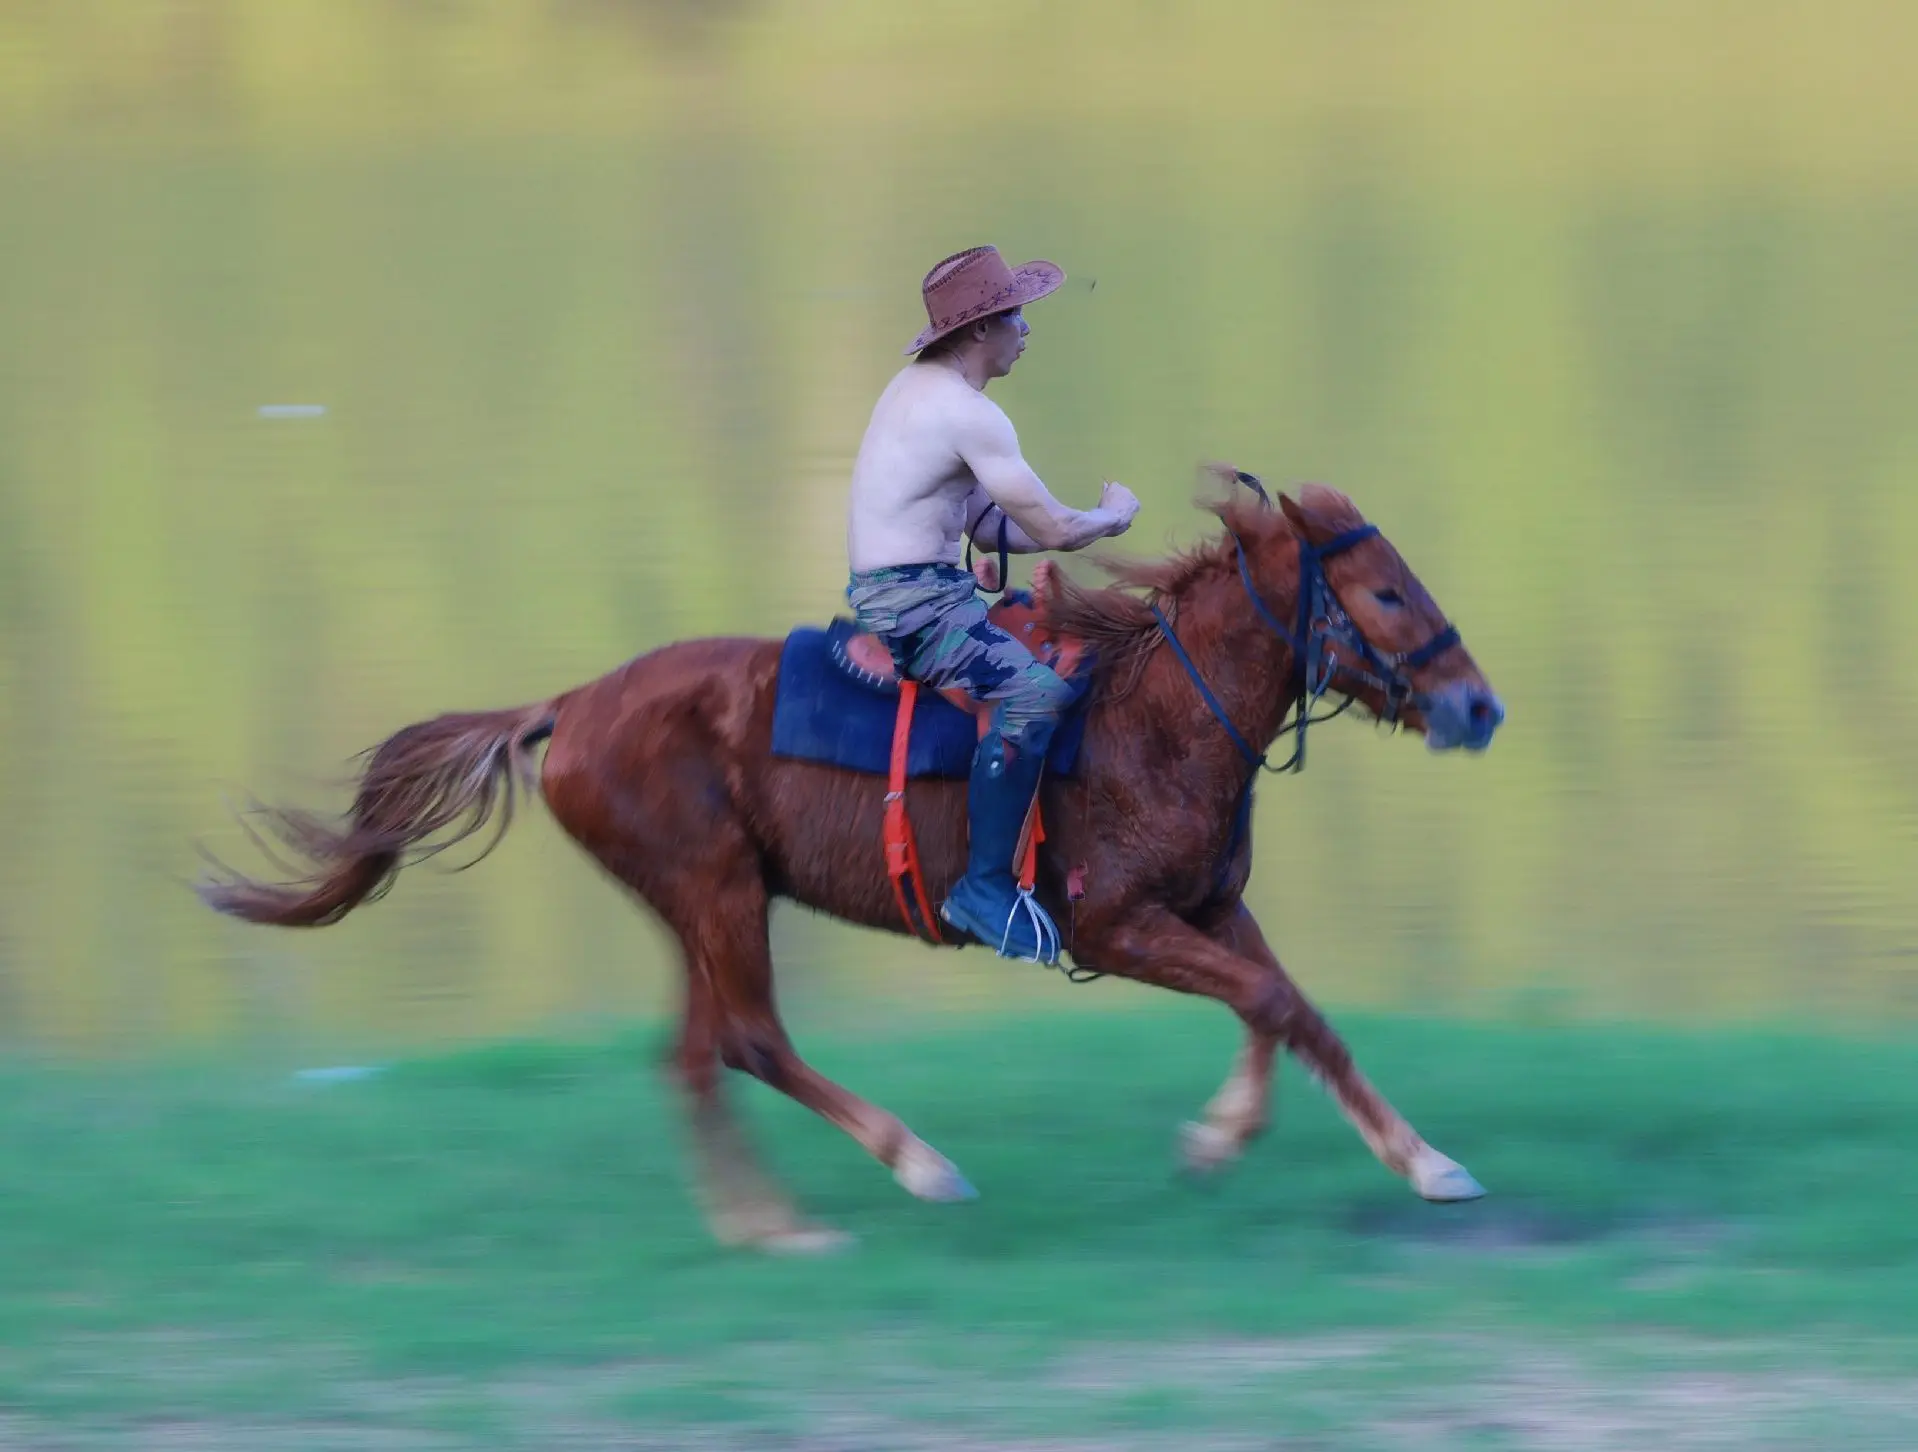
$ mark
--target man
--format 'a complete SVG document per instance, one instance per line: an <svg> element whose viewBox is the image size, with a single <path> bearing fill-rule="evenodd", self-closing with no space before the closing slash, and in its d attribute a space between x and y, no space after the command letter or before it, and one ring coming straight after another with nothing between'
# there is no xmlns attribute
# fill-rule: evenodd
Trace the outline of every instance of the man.
<svg viewBox="0 0 1918 1452"><path fill-rule="evenodd" d="M1107 482L1097 508L1078 512L1054 498L1022 457L1013 424L983 392L990 381L1007 375L1025 348L1024 306L1055 291L1065 279L1061 268L1041 260L1011 269L989 245L954 254L931 269L921 284L929 324L905 351L914 358L886 387L873 412L853 469L848 530L849 598L860 625L885 642L901 675L936 689L956 687L995 706L969 775L969 868L940 910L942 918L1007 956L1051 963L1058 957L1058 931L1037 901L1020 892L1012 872L1014 852L1069 688L1013 637L988 622L974 575L959 566L964 536L996 549L1002 523L1011 552L1073 551L1128 529L1140 503L1123 485Z"/></svg>

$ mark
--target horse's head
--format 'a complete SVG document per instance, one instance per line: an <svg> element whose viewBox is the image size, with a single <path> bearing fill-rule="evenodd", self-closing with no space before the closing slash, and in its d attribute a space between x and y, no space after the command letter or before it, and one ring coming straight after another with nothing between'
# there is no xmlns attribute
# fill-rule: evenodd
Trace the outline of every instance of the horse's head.
<svg viewBox="0 0 1918 1452"><path fill-rule="evenodd" d="M1504 707L1425 587L1391 543L1338 490L1307 484L1295 499L1281 493L1276 511L1242 505L1228 510L1227 518L1246 561L1245 581L1256 608L1276 630L1294 641L1294 678L1301 712L1323 692L1352 698L1380 719L1419 731L1433 750L1485 750L1505 716ZM1275 571L1297 546L1297 600L1290 620L1273 618L1254 586L1253 573ZM1265 490L1249 475L1235 476L1265 499Z"/></svg>
<svg viewBox="0 0 1918 1452"><path fill-rule="evenodd" d="M1300 542L1300 596L1310 598L1315 570L1326 584L1310 613L1311 653L1325 652L1315 665L1325 689L1352 696L1381 719L1397 720L1422 733L1433 750L1485 750L1505 717L1503 705L1427 589L1393 545L1338 490L1308 484L1296 500L1281 493L1278 506Z"/></svg>

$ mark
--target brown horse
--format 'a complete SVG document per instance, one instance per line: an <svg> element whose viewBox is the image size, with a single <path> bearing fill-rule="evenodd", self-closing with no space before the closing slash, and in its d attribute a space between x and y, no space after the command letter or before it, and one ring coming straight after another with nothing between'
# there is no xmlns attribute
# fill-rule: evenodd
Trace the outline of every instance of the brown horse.
<svg viewBox="0 0 1918 1452"><path fill-rule="evenodd" d="M1265 1127L1275 1050L1283 1044L1329 1091L1379 1159L1431 1201L1482 1195L1469 1173L1424 1142L1359 1072L1344 1044L1288 976L1240 899L1252 864L1247 795L1266 748L1298 722L1322 693L1423 734L1432 748L1483 749L1504 715L1495 695L1412 570L1342 494L1313 485L1272 509L1251 475L1235 476L1257 490L1211 506L1227 527L1216 540L1161 563L1107 566L1120 584L1092 591L1047 570L1043 607L1051 629L1092 647L1096 673L1076 772L1046 783L1037 896L1069 932L1066 945L1076 966L1221 1000L1243 1020L1247 1037L1232 1074L1181 1138L1187 1164L1206 1170L1230 1161ZM314 864L310 876L279 886L225 872L199 889L213 908L260 924L327 925L388 888L402 865L477 830L531 778L531 747L550 737L537 785L562 828L670 927L682 946L687 994L673 1064L689 1112L699 1191L720 1240L796 1250L833 1243L836 1233L808 1224L756 1164L723 1099L720 1064L753 1075L841 1127L919 1198L950 1201L974 1193L955 1167L893 1116L820 1075L796 1053L776 1010L767 913L778 896L865 926L903 932L880 853L884 779L769 754L781 644L774 640L706 639L669 644L553 699L515 709L442 716L401 730L372 751L347 823L336 827L304 812L272 812L276 833ZM967 808L963 781L915 781L912 806L927 888L937 903L964 869Z"/></svg>

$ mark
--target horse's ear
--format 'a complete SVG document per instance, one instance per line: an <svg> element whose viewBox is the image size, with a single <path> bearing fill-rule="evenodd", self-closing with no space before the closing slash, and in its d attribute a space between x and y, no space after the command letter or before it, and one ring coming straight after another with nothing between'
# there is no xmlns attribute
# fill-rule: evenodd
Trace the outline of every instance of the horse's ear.
<svg viewBox="0 0 1918 1452"><path fill-rule="evenodd" d="M1322 484L1308 483L1302 487L1296 500L1282 492L1279 496L1280 509L1302 537L1322 539L1365 523L1363 516L1343 493Z"/></svg>
<svg viewBox="0 0 1918 1452"><path fill-rule="evenodd" d="M1237 469L1229 463L1216 461L1200 463L1198 471L1201 480L1209 479L1229 490L1236 484Z"/></svg>
<svg viewBox="0 0 1918 1452"><path fill-rule="evenodd" d="M1227 462L1209 462L1201 465L1199 471L1201 478L1209 477L1221 484L1229 491L1235 491L1239 485L1252 491L1263 505L1269 508L1272 502L1262 481L1255 475Z"/></svg>
<svg viewBox="0 0 1918 1452"><path fill-rule="evenodd" d="M1311 519L1304 507L1282 490L1277 496L1279 508L1302 537L1308 535Z"/></svg>

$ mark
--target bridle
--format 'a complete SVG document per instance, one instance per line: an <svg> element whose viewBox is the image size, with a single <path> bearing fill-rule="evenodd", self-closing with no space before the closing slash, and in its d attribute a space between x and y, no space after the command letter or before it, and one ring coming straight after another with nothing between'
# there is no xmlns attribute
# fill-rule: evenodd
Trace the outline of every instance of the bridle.
<svg viewBox="0 0 1918 1452"><path fill-rule="evenodd" d="M1260 770L1276 774L1303 770L1307 727L1342 715L1356 701L1355 691L1343 688L1346 681L1378 690L1385 697L1379 720L1396 725L1408 706L1424 714L1431 697L1413 686L1409 677L1460 643L1459 631L1448 623L1414 651L1385 653L1372 644L1347 614L1325 573L1324 562L1379 534L1378 526L1364 523L1317 545L1299 535L1297 624L1288 628L1265 604L1253 582L1243 540L1232 530L1240 578L1256 616L1292 647L1285 715L1293 717L1274 736L1295 735L1292 753L1283 764L1272 766L1267 752L1257 751L1231 720L1156 602L1151 608L1165 640L1251 771L1240 794L1232 840L1220 869L1228 869L1249 820L1251 788ZM1334 683L1341 676L1342 703L1317 717L1310 713ZM1256 476L1236 470L1237 481L1254 490L1269 509L1272 500Z"/></svg>
<svg viewBox="0 0 1918 1452"><path fill-rule="evenodd" d="M1430 696L1414 688L1409 677L1461 642L1458 630L1448 623L1424 644L1409 652L1387 653L1373 645L1347 614L1324 572L1324 562L1379 534L1378 526L1364 523L1316 546L1300 534L1297 624L1288 628L1265 604L1252 580L1243 540L1232 531L1239 573L1248 599L1259 619L1291 645L1292 663L1286 713L1292 717L1274 736L1295 735L1293 752L1280 766L1270 764L1268 753L1257 751L1234 724L1184 647L1162 609L1156 602L1151 608L1163 636L1212 713L1249 766L1277 774L1303 770L1307 727L1342 715L1357 700L1354 691L1342 690L1343 702L1321 716L1310 713L1339 675L1380 692L1385 702L1378 719L1395 726L1407 706L1424 713ZM1007 584L1007 518L1002 509L998 538L1000 589ZM1261 480L1246 471L1234 470L1236 481L1253 490L1269 510L1273 503ZM972 540L969 534L965 557L966 570L972 570Z"/></svg>

